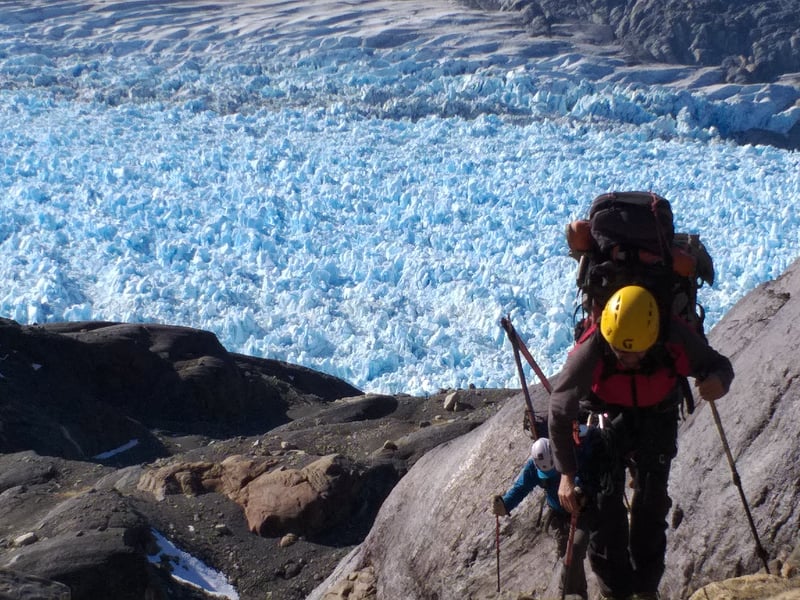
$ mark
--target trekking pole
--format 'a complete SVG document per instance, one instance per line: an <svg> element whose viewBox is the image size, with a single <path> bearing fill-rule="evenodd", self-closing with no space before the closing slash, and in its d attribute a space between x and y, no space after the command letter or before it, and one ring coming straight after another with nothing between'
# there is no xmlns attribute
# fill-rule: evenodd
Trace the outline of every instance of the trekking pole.
<svg viewBox="0 0 800 600"><path fill-rule="evenodd" d="M520 350L522 354L526 359L530 366L537 376L548 393L552 393L552 387L548 379L543 372L532 356L524 341L517 336L518 342L520 346Z"/></svg>
<svg viewBox="0 0 800 600"><path fill-rule="evenodd" d="M497 592L499 593L501 589L500 578L500 527L499 516L495 514L496 518L496 563L497 585Z"/></svg>
<svg viewBox="0 0 800 600"><path fill-rule="evenodd" d="M537 376L548 393L552 393L552 387L549 381L531 354L524 341L520 338L512 324L509 317L505 317L501 319L501 324L506 331L511 342L525 358L528 363Z"/></svg>
<svg viewBox="0 0 800 600"><path fill-rule="evenodd" d="M577 513L573 513L570 518L570 526L566 551L564 558L564 565L561 592L561 600L565 600L566 592L566 585L569 578L569 573L572 563L572 558L574 543L574 538L578 515Z"/></svg>
<svg viewBox="0 0 800 600"><path fill-rule="evenodd" d="M526 413L530 426L531 434L534 440L537 439L537 435L534 420L534 412L533 407L520 358L520 350L519 339L508 317L501 318L501 324L506 331L513 348L514 356L515 361L526 404Z"/></svg>
<svg viewBox="0 0 800 600"><path fill-rule="evenodd" d="M720 416L714 401L707 401L711 408L713 416L732 474L733 481L737 488L746 513L749 524L756 546L756 551L759 557L763 562L766 573L770 574L768 563L768 554L761 544L751 512L745 496L741 482L721 421Z"/></svg>
<svg viewBox="0 0 800 600"><path fill-rule="evenodd" d="M564 565L561 590L561 600L565 600L567 583L569 576L569 571L572 565L574 545L574 538L577 525L578 516L580 511L570 514L570 526L567 545L563 561ZM582 504L582 491L579 487L575 487L575 493L580 504Z"/></svg>
<svg viewBox="0 0 800 600"><path fill-rule="evenodd" d="M536 524L538 529L541 526L543 514L544 507L546 503L546 497L547 496L543 495L541 500Z"/></svg>

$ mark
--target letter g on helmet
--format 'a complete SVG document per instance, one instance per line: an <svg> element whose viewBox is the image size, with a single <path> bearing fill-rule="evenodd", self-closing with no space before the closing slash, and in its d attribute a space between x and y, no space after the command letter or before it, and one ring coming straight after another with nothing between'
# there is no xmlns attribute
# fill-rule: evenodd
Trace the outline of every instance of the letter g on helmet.
<svg viewBox="0 0 800 600"><path fill-rule="evenodd" d="M657 341L659 332L659 311L654 296L647 290L640 286L625 286L614 293L606 304L602 312L600 323L601 336L615 349L626 352L643 352L647 350Z"/></svg>

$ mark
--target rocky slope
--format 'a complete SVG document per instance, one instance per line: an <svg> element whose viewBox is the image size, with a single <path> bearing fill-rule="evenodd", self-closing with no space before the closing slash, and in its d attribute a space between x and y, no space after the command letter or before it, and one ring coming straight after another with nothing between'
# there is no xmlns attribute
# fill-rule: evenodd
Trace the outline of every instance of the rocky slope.
<svg viewBox="0 0 800 600"><path fill-rule="evenodd" d="M170 578L170 561L153 564L154 530L229 577L243 600L266 597L304 599L351 547L363 540L382 501L405 472L432 447L467 432L486 420L510 391L466 390L424 398L365 395L343 381L297 366L228 353L209 332L153 324L75 323L28 327L0 319L0 598L60 598L69 589L72 599L200 598L203 594Z"/></svg>

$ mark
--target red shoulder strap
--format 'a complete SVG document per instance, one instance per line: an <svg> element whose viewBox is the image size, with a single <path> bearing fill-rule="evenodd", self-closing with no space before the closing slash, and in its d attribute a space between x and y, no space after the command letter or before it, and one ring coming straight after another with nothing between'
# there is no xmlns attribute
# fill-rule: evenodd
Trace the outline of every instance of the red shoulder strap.
<svg viewBox="0 0 800 600"><path fill-rule="evenodd" d="M585 342L598 328L598 324L595 320L581 335L576 342L576 346L581 344Z"/></svg>

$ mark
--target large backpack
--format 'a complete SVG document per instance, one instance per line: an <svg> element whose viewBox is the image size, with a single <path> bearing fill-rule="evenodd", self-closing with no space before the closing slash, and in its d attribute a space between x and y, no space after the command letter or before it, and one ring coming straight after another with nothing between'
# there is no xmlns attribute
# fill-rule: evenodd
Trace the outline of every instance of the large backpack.
<svg viewBox="0 0 800 600"><path fill-rule="evenodd" d="M593 324L598 322L605 303L614 292L626 285L641 285L652 292L659 306L662 320L661 337L667 337L672 315L677 315L704 337L704 310L697 300L697 290L705 282L712 286L714 279L713 261L697 234L675 233L670 201L652 192L631 191L602 194L592 201L588 218L571 222L567 227L566 234L571 256L579 261L576 281L582 297L575 313L575 337L576 341Z"/></svg>

